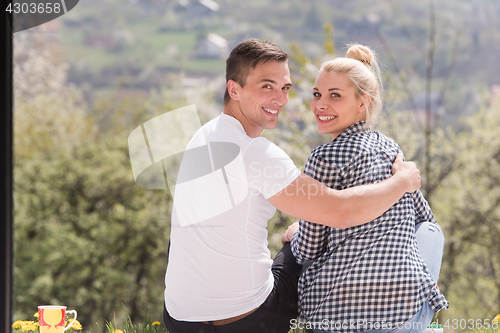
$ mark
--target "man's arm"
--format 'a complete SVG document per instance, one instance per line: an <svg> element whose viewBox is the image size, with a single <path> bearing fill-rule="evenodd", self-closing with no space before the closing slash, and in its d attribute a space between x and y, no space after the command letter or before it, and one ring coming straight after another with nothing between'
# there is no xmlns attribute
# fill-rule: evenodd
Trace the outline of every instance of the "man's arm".
<svg viewBox="0 0 500 333"><path fill-rule="evenodd" d="M339 191L331 189L307 175L301 174L297 179L284 189L268 199L277 209L293 217L336 228L345 228L366 223L381 215L393 205L407 192L413 192L420 188L421 182L420 173L414 162L404 162L402 154L398 154L392 168L393 176L376 184L364 185Z"/></svg>

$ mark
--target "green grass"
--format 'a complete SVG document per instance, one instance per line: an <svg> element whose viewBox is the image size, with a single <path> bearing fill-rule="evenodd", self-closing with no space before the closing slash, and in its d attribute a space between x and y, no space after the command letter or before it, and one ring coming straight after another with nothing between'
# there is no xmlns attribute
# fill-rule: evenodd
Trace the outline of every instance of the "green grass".
<svg viewBox="0 0 500 333"><path fill-rule="evenodd" d="M68 28L62 29L63 36L62 41L67 58L71 64L81 64L95 74L107 67L127 66L131 63L143 67L153 64L158 67L165 67L199 73L223 73L225 69L225 61L214 59L197 59L192 57L196 49L197 33L193 31L182 31L158 32L158 24L154 22L143 22L132 24L125 29L133 36L134 42L117 50L109 50L84 44L86 34L92 34L78 28ZM177 50L177 55L173 58L168 55L168 48Z"/></svg>
<svg viewBox="0 0 500 333"><path fill-rule="evenodd" d="M168 333L168 330L161 324L155 321L155 326L149 319L145 319L142 324L135 325L131 322L130 318L128 318L122 330L120 330L124 333ZM108 322L106 326L107 330L107 333L115 333L118 328L113 326L113 324Z"/></svg>
<svg viewBox="0 0 500 333"><path fill-rule="evenodd" d="M207 59L192 59L188 61L187 60L185 69L189 71L198 72L207 72L221 74L225 72L225 60Z"/></svg>
<svg viewBox="0 0 500 333"><path fill-rule="evenodd" d="M65 29L63 33L64 38L62 38L63 46L68 61L73 64L82 63L92 67L93 70L98 71L105 67L116 63L118 57L116 53L113 53L106 50L84 45L85 34L83 31L76 29Z"/></svg>

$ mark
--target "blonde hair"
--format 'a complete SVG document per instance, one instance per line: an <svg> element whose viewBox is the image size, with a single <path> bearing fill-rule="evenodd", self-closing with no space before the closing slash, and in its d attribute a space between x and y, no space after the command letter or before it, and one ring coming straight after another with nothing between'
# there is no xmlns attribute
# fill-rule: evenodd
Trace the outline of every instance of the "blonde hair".
<svg viewBox="0 0 500 333"><path fill-rule="evenodd" d="M319 72L345 74L349 77L356 90L356 95L360 98L364 95L368 95L371 100L370 104L366 107L366 114L365 127L373 128L380 113L382 108L382 102L381 93L383 88L380 78L380 70L374 53L368 46L357 44L350 45L345 57L340 57L324 62L321 66Z"/></svg>

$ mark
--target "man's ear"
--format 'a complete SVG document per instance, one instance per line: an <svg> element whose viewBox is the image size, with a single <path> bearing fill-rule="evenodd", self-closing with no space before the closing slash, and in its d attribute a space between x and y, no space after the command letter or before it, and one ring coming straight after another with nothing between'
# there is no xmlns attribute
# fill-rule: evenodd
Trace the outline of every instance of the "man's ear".
<svg viewBox="0 0 500 333"><path fill-rule="evenodd" d="M371 102L371 97L367 94L366 94L361 97L361 101L360 106L358 111L361 112L367 111L366 110L367 108Z"/></svg>
<svg viewBox="0 0 500 333"><path fill-rule="evenodd" d="M236 81L230 79L227 83L227 87L228 93L232 100L239 101L239 97L238 94L240 86Z"/></svg>

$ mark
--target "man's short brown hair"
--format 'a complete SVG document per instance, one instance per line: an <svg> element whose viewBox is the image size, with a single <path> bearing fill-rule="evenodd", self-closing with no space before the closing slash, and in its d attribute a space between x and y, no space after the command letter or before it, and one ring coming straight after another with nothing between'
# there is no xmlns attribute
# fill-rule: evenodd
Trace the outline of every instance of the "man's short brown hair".
<svg viewBox="0 0 500 333"><path fill-rule="evenodd" d="M226 88L224 96L224 104L227 104L231 100L227 88L227 83L230 79L236 82L242 87L245 85L247 77L251 69L253 70L257 65L265 63L269 61L276 61L281 62L289 60L286 52L276 45L267 41L256 39L251 39L243 42L236 46L231 52L226 61Z"/></svg>

